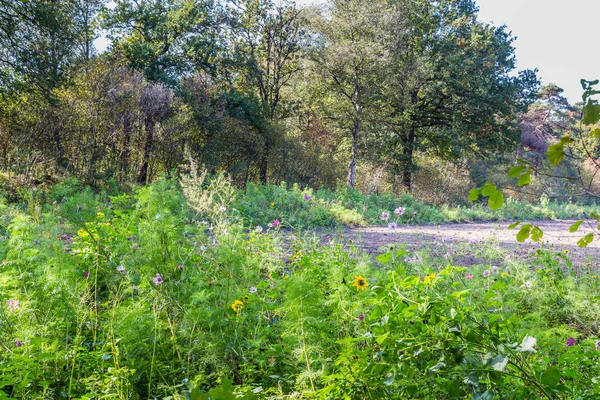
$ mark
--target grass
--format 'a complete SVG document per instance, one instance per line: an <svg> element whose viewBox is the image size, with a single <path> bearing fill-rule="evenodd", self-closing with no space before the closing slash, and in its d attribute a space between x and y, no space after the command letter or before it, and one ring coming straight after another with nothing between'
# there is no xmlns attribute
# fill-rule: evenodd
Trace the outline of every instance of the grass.
<svg viewBox="0 0 600 400"><path fill-rule="evenodd" d="M95 195L90 191L61 189L61 196L47 194L43 203L1 206L0 238L0 399L53 398L84 399L227 399L232 397L282 399L309 398L410 398L435 399L466 398L597 398L600 392L597 382L600 332L599 280L594 269L573 267L567 253L543 246L526 259L518 259L492 241L477 245L445 243L415 251L398 246L384 249L375 258L338 239L324 245L313 233L298 233L290 244L289 233L265 224L277 218L292 227L302 226L306 214L315 212L309 224L324 226L335 206L354 211L366 222L376 221L382 212L401 206L424 215L445 215L408 197L372 196L254 187L231 203L213 202L224 187L188 185L204 195L185 197L176 182L164 180L138 190L134 195ZM467 268L452 265L457 256L474 255L481 263ZM559 213L558 206L548 204L544 209ZM253 218L244 217L253 210L259 214ZM202 199L202 207L188 199Z"/></svg>

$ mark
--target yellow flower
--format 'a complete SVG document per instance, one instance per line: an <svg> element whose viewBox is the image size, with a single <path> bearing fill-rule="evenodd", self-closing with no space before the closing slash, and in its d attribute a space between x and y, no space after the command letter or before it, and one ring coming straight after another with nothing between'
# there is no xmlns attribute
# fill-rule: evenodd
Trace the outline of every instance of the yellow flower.
<svg viewBox="0 0 600 400"><path fill-rule="evenodd" d="M97 215L97 217L101 219L105 217L105 214L101 212L98 212Z"/></svg>
<svg viewBox="0 0 600 400"><path fill-rule="evenodd" d="M427 276L423 279L423 281L425 284L429 284L433 282L434 281L436 277L436 273L435 272Z"/></svg>
<svg viewBox="0 0 600 400"><path fill-rule="evenodd" d="M568 249L564 249L564 253L566 254L570 252L569 251Z"/></svg>
<svg viewBox="0 0 600 400"><path fill-rule="evenodd" d="M90 235L83 229L79 229L77 233L79 237L84 238Z"/></svg>
<svg viewBox="0 0 600 400"><path fill-rule="evenodd" d="M353 281L352 285L357 287L357 291L358 290L364 291L368 285L366 278L365 278L360 275L353 280Z"/></svg>
<svg viewBox="0 0 600 400"><path fill-rule="evenodd" d="M502 272L501 275L502 278L505 278L509 276L509 274L505 271L506 272Z"/></svg>
<svg viewBox="0 0 600 400"><path fill-rule="evenodd" d="M275 205L275 203L273 202L271 202L271 206L274 207Z"/></svg>
<svg viewBox="0 0 600 400"><path fill-rule="evenodd" d="M592 275L591 277L592 279L596 279L596 275Z"/></svg>
<svg viewBox="0 0 600 400"><path fill-rule="evenodd" d="M239 313L242 309L244 305L242 301L238 300L235 300L231 306L232 309L237 313Z"/></svg>

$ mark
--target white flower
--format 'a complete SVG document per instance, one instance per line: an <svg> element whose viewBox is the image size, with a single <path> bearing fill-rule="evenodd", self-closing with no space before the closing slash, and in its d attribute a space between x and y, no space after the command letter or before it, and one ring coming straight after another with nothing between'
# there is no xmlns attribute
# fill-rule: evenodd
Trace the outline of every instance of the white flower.
<svg viewBox="0 0 600 400"><path fill-rule="evenodd" d="M256 228L256 232L258 233L262 233L263 231L263 227L261 226L257 226Z"/></svg>
<svg viewBox="0 0 600 400"><path fill-rule="evenodd" d="M226 207L222 206L219 208L220 213L221 212L225 212L226 211Z"/></svg>
<svg viewBox="0 0 600 400"><path fill-rule="evenodd" d="M523 340L521 344L517 349L518 351L525 352L535 352L537 351L533 348L536 344L536 338L526 335Z"/></svg>

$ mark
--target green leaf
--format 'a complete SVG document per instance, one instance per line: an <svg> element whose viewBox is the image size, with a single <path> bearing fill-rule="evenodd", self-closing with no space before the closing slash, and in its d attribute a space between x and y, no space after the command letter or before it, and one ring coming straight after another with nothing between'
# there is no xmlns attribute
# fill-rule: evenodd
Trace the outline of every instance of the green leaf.
<svg viewBox="0 0 600 400"><path fill-rule="evenodd" d="M551 145L548 149L547 153L548 160L551 164L555 166L559 164L563 161L565 156L564 149L564 144L562 143L556 143L558 144Z"/></svg>
<svg viewBox="0 0 600 400"><path fill-rule="evenodd" d="M386 380L383 381L384 385L388 386L392 385L395 379L395 374L391 374Z"/></svg>
<svg viewBox="0 0 600 400"><path fill-rule="evenodd" d="M561 378L560 369L559 371L556 367L550 366L542 373L540 379L541 383L547 386L552 389L555 389L559 383Z"/></svg>
<svg viewBox="0 0 600 400"><path fill-rule="evenodd" d="M382 344L386 340L390 333L389 331L384 334L377 337L376 341L378 342L376 343Z"/></svg>
<svg viewBox="0 0 600 400"><path fill-rule="evenodd" d="M534 242L538 242L542 239L543 235L543 231L538 227L536 226L532 228L531 234L531 238Z"/></svg>
<svg viewBox="0 0 600 400"><path fill-rule="evenodd" d="M530 184L531 180L531 176L530 172L528 172L524 174L518 179L518 183L517 183L519 187L525 186Z"/></svg>
<svg viewBox="0 0 600 400"><path fill-rule="evenodd" d="M578 230L580 226L583 222L583 220L579 220L570 226L569 231L572 233L576 232Z"/></svg>
<svg viewBox="0 0 600 400"><path fill-rule="evenodd" d="M474 201L478 200L480 191L479 189L473 189L469 191L468 200L470 201Z"/></svg>
<svg viewBox="0 0 600 400"><path fill-rule="evenodd" d="M518 221L514 223L509 225L508 228L509 229L513 229L517 227L519 224L520 226L521 221Z"/></svg>
<svg viewBox="0 0 600 400"><path fill-rule="evenodd" d="M383 263L387 263L390 261L391 257L391 253L387 252L387 253L382 254L376 257L376 260Z"/></svg>
<svg viewBox="0 0 600 400"><path fill-rule="evenodd" d="M499 190L495 190L490 196L488 201L489 207L493 210L497 210L501 208L503 206L504 202L504 197L503 193Z"/></svg>
<svg viewBox="0 0 600 400"><path fill-rule="evenodd" d="M516 178L525 170L525 166L521 165L513 167L509 170L508 175L511 178Z"/></svg>
<svg viewBox="0 0 600 400"><path fill-rule="evenodd" d="M580 239L577 243L577 245L581 248L587 247L593 240L594 239L594 235L593 233L589 233L584 237Z"/></svg>
<svg viewBox="0 0 600 400"><path fill-rule="evenodd" d="M525 242L525 241L530 235L531 230L532 226L531 224L526 224L522 226L520 230L517 234L516 237L518 242Z"/></svg>
<svg viewBox="0 0 600 400"><path fill-rule="evenodd" d="M496 185L495 185L487 183L481 188L481 194L486 197L490 196L496 191L497 191Z"/></svg>
<svg viewBox="0 0 600 400"><path fill-rule="evenodd" d="M590 99L584 108L584 113L583 122L587 125L591 125L595 124L600 121L600 106L596 100L592 100Z"/></svg>
<svg viewBox="0 0 600 400"><path fill-rule="evenodd" d="M593 129L590 133L590 137L595 138L600 138L600 128L595 128L597 129Z"/></svg>

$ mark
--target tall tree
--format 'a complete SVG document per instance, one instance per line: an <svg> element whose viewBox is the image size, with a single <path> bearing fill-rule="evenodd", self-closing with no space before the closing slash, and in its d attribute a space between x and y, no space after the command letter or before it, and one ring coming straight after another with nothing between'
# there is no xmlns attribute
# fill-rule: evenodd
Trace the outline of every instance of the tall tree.
<svg viewBox="0 0 600 400"><path fill-rule="evenodd" d="M477 8L473 0L399 0L398 4L406 12L408 35L403 47L394 52L387 87L386 103L389 107L389 126L393 132L388 148L397 161L396 166L402 170L404 186L410 190L412 183L411 177L415 168L414 151L423 151L450 161L458 160L468 153L475 153L483 157L518 144L519 133L517 117L535 98L538 82L534 71L522 71L515 75L514 38L502 27L497 28L477 21Z"/></svg>
<svg viewBox="0 0 600 400"><path fill-rule="evenodd" d="M264 142L260 165L260 179L263 184L267 182L269 156L274 140L275 126L281 117L282 89L288 84L290 80L301 68L302 44L305 34L302 25L301 10L297 8L295 3L285 0L276 4L272 0L236 1L236 6L232 40L235 47L235 58L242 71L240 85L247 90L257 94L261 100L268 119L272 126L264 132Z"/></svg>
<svg viewBox="0 0 600 400"><path fill-rule="evenodd" d="M334 96L335 107L340 113L336 119L341 129L351 136L351 153L348 168L347 183L348 187L354 187L360 140L366 123L376 121L378 110L377 104L382 92L381 83L384 77L391 47L400 46L402 19L398 7L386 1L359 0L355 1L334 0L311 21L317 37L316 67L324 81L327 91Z"/></svg>

